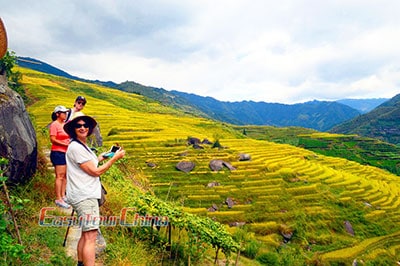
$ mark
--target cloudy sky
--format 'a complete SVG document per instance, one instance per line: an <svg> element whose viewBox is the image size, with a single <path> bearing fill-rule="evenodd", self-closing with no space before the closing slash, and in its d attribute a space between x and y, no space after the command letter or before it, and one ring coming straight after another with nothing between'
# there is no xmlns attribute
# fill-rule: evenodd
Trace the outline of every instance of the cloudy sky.
<svg viewBox="0 0 400 266"><path fill-rule="evenodd" d="M295 103L313 100L334 100L346 98L391 98L400 92L400 1L395 0L228 0L37 0L0 0L0 15L6 27L10 49L20 56L32 57L50 64L72 74L83 78L117 82L134 81L145 85L209 96L222 101L236 101L249 100L269 102Z"/></svg>

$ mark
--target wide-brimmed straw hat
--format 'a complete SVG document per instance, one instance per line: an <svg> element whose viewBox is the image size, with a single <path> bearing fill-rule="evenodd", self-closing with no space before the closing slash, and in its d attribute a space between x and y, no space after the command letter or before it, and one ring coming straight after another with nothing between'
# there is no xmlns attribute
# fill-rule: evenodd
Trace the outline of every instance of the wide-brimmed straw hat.
<svg viewBox="0 0 400 266"><path fill-rule="evenodd" d="M89 125L89 129L88 136L92 134L94 128L96 127L97 123L92 117L82 114L84 113L79 112L75 114L73 119L67 122L64 126L64 130L69 136L74 137L76 136L75 129L75 125L76 125L78 121L82 120L87 124Z"/></svg>
<svg viewBox="0 0 400 266"><path fill-rule="evenodd" d="M0 59L2 59L6 53L7 51L7 45L8 47L7 40L7 36L6 32L5 27L1 18L0 19Z"/></svg>

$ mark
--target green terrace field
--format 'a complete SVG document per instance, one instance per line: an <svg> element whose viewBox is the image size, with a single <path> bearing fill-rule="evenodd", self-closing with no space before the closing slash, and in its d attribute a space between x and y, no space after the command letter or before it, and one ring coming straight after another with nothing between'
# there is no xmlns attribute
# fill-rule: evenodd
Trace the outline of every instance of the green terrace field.
<svg viewBox="0 0 400 266"><path fill-rule="evenodd" d="M294 127L284 128L280 128L269 126L235 126L234 128L239 132L244 133L248 137L260 140L266 140L278 143L285 143L304 148L325 155L345 158L362 164L375 166L386 170L400 176L400 147L393 144L388 143L375 139L353 135L348 135L324 133L309 129Z"/></svg>
<svg viewBox="0 0 400 266"><path fill-rule="evenodd" d="M298 265L311 264L330 265L349 265L354 261L389 261L393 264L400 259L400 178L385 170L341 158L326 156L300 147L251 138L249 129L238 128L222 123L192 116L159 104L141 96L103 87L44 74L21 68L23 83L30 97L37 101L28 108L38 132L46 132L46 125L51 122L50 115L56 104L71 107L76 96L83 95L89 100L84 110L85 114L94 116L99 123L103 138L103 151L117 142L126 149L129 162L135 166L135 175L140 175L158 198L182 207L186 212L209 217L224 224L233 235L241 228L229 225L240 224L261 243L259 252L289 253L299 258ZM187 137L206 138L212 142L219 141L221 147L215 148L210 144L201 144L203 150L187 145ZM231 164L235 170L224 167L222 171L212 171L208 165L212 159L219 159ZM176 164L182 161L195 162L195 168L187 173L176 170ZM239 161L240 154L251 155L251 160ZM354 235L345 228L345 222L352 224ZM231 208L225 203L229 197L234 203ZM207 210L214 205L215 211ZM303 134L317 133L308 131Z"/></svg>

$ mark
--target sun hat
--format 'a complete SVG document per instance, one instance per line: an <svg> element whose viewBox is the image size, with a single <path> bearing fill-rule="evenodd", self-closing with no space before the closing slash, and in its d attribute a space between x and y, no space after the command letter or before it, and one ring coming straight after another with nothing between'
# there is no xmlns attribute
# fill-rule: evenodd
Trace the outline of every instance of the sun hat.
<svg viewBox="0 0 400 266"><path fill-rule="evenodd" d="M78 121L82 120L87 124L89 125L89 130L88 135L89 137L92 133L94 128L96 127L97 123L92 117L85 115L81 112L77 112L74 116L72 120L68 121L63 127L65 132L71 137L76 137L75 129L75 125L76 125Z"/></svg>
<svg viewBox="0 0 400 266"><path fill-rule="evenodd" d="M0 19L0 59L3 58L7 51L7 36L4 24L1 18Z"/></svg>
<svg viewBox="0 0 400 266"><path fill-rule="evenodd" d="M61 105L57 106L56 106L53 112L55 113L60 112L66 112L70 111L64 106Z"/></svg>
<svg viewBox="0 0 400 266"><path fill-rule="evenodd" d="M75 101L75 102L80 101L82 101L86 104L87 101L85 97L83 96L78 96Z"/></svg>

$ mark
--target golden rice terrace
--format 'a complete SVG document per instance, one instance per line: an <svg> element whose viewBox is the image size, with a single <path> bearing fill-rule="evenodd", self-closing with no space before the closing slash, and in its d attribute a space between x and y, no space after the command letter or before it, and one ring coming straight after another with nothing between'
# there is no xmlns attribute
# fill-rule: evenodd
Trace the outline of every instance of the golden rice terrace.
<svg viewBox="0 0 400 266"><path fill-rule="evenodd" d="M400 260L400 178L381 169L362 165L343 159L318 155L310 151L287 145L249 139L235 132L229 125L188 115L140 96L81 82L69 80L20 68L24 84L29 94L38 100L27 109L33 116L38 131L42 131L50 121L50 114L54 107L60 104L70 107L77 95L84 95L89 100L83 112L96 118L100 125L103 138L103 151L116 142L127 150L128 160L134 163L136 169L147 178L154 192L159 198L183 207L187 212L210 217L227 225L245 225L262 243L262 250L274 250L283 245L296 249L308 260L322 263L337 262L351 263L354 259L367 261L383 254L395 261ZM206 138L212 142L219 141L221 148L214 148L208 144L201 145L204 149L196 149L186 144L187 137ZM220 171L212 171L208 165L212 159L219 159L231 164L236 170L229 170L225 167ZM176 170L176 164L182 161L195 162L195 168L187 173ZM239 161L239 154L250 154L251 160ZM233 205L226 205L227 198L232 199ZM234 226L229 229L233 232L239 227ZM354 234L347 227L350 223Z"/></svg>

